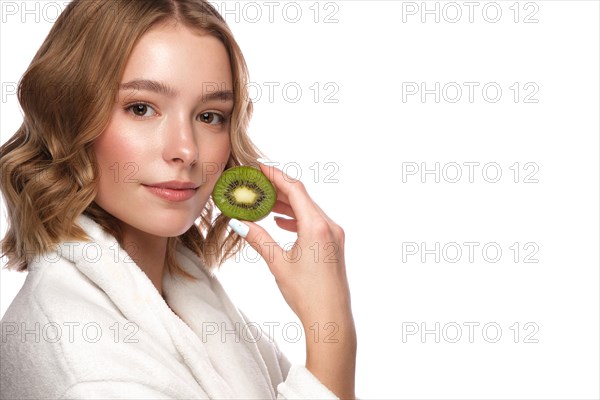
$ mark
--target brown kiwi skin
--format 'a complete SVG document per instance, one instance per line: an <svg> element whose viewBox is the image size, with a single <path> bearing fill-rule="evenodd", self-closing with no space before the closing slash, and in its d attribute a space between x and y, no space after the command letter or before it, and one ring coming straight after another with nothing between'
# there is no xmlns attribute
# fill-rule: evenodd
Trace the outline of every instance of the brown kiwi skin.
<svg viewBox="0 0 600 400"><path fill-rule="evenodd" d="M259 169L249 166L238 166L227 169L223 172L215 184L212 194L213 201L219 210L227 217L241 220L252 221L259 221L268 215L271 211L277 199L276 191L273 185L265 175ZM255 192L258 196L258 201L251 205L247 205L237 202L232 195L232 190L240 186L243 186Z"/></svg>

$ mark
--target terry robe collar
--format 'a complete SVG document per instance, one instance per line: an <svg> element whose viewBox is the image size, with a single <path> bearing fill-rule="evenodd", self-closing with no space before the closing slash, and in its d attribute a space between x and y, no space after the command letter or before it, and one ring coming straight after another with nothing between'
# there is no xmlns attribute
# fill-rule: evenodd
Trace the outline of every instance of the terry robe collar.
<svg viewBox="0 0 600 400"><path fill-rule="evenodd" d="M204 269L200 260L193 252L179 244L176 256L181 267L198 280L194 282L179 276L172 276L165 270L163 277L164 299L147 276L119 245L115 238L107 233L89 217L81 215L77 221L92 240L88 243L66 242L61 244L61 255L75 264L76 268L106 293L127 320L135 324L165 351L185 365L195 381L190 380L190 389L200 393L199 386L208 398L277 398L274 388L283 380L280 369L272 366L278 362L269 355L261 354L258 347L265 345L249 337L252 333L250 328L239 332L247 323L224 291L218 280ZM215 329L239 330L236 334L214 334ZM265 355L269 359L270 369L265 361Z"/></svg>

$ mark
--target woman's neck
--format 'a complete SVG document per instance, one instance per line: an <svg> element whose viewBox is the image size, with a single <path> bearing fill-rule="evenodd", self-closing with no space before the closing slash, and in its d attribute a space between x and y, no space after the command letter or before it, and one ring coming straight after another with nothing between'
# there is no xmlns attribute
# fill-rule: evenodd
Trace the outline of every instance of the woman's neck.
<svg viewBox="0 0 600 400"><path fill-rule="evenodd" d="M122 236L124 249L131 258L148 277L162 296L162 280L165 263L168 238L152 235L127 225L122 227Z"/></svg>

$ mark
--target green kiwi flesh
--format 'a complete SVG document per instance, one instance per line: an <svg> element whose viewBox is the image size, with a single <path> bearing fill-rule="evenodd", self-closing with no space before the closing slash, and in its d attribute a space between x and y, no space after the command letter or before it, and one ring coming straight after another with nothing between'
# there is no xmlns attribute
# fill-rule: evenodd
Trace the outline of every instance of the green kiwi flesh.
<svg viewBox="0 0 600 400"><path fill-rule="evenodd" d="M214 187L212 194L213 201L222 213L228 217L242 220L253 221L257 221L268 215L276 202L276 192L274 187L267 177L258 169L250 166L238 166L226 170L221 174Z"/></svg>

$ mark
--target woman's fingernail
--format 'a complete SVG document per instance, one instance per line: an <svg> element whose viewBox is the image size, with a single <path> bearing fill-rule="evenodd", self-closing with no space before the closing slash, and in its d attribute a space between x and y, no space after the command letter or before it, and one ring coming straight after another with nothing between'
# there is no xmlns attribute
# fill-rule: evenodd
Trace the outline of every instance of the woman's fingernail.
<svg viewBox="0 0 600 400"><path fill-rule="evenodd" d="M248 234L250 229L249 226L236 219L231 219L228 224L230 228L240 236L245 239L247 235Z"/></svg>

